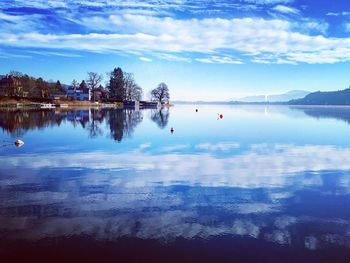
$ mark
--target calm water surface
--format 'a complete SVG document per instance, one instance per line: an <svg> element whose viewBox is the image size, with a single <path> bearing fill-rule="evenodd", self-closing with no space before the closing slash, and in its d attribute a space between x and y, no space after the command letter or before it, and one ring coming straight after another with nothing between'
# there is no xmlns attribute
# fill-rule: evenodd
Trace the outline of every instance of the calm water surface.
<svg viewBox="0 0 350 263"><path fill-rule="evenodd" d="M177 105L169 110L102 110L94 109L29 111L0 109L0 256L7 262L32 259L37 261L150 262L350 262L350 107L232 106L209 106ZM21 148L12 144L17 138L26 142Z"/></svg>

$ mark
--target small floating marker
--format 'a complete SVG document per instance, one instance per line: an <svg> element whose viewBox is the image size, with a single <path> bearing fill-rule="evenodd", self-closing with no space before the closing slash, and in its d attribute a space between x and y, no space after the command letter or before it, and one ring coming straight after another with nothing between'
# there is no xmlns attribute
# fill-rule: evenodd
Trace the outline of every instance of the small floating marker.
<svg viewBox="0 0 350 263"><path fill-rule="evenodd" d="M223 117L223 115L221 114L219 116L221 120Z"/></svg>
<svg viewBox="0 0 350 263"><path fill-rule="evenodd" d="M24 143L24 142L20 140L16 140L14 143L17 147L21 147Z"/></svg>
<svg viewBox="0 0 350 263"><path fill-rule="evenodd" d="M174 131L174 129L172 127L170 131L171 131L172 134Z"/></svg>
<svg viewBox="0 0 350 263"><path fill-rule="evenodd" d="M198 112L198 109L194 110L197 112Z"/></svg>
<svg viewBox="0 0 350 263"><path fill-rule="evenodd" d="M130 113L131 114L133 114L132 110Z"/></svg>

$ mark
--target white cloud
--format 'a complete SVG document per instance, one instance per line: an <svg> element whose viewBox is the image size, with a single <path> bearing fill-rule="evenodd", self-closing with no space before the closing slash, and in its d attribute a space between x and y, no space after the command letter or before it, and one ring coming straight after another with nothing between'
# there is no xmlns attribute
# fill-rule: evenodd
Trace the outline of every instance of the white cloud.
<svg viewBox="0 0 350 263"><path fill-rule="evenodd" d="M210 56L212 57L204 58L198 58L195 60L200 62L207 63L212 63L229 64L244 64L239 60L234 60L230 57L226 56L221 57L217 56Z"/></svg>
<svg viewBox="0 0 350 263"><path fill-rule="evenodd" d="M160 150L160 151L167 152L175 151L180 150L187 149L191 146L188 144L179 144L181 145L168 146L161 149Z"/></svg>
<svg viewBox="0 0 350 263"><path fill-rule="evenodd" d="M145 144L140 144L139 149L141 150L145 149L150 148L152 144L150 143L143 143Z"/></svg>
<svg viewBox="0 0 350 263"><path fill-rule="evenodd" d="M244 203L242 204L238 204L236 205L237 211L238 213L243 214L253 214L270 213L279 212L280 208L279 206L275 204L257 203Z"/></svg>
<svg viewBox="0 0 350 263"><path fill-rule="evenodd" d="M77 34L64 32L46 34L45 26L42 22L42 15L28 15L18 16L0 13L0 19L12 22L0 27L0 45L9 46L70 50L74 49L95 52L119 52L124 53L137 52L144 55L139 58L144 61L150 60L147 55L155 56L162 59L191 62L191 59L178 54L185 51L189 55L195 52L198 57L194 60L205 63L221 63L242 64L245 57L249 56L250 61L261 63L280 63L293 64L301 62L306 63L332 63L350 61L349 49L350 43L350 38L333 38L314 34L319 33L326 34L329 24L306 19L296 22L278 19L246 18L226 19L222 18L192 19L179 19L172 17L162 17L151 14L133 14L120 12L103 16L98 13L89 13L83 16L72 16L67 13L66 19L73 23L85 28L88 33ZM291 1L265 1L264 4L279 4L273 8L279 11L297 13L296 9L282 5ZM156 2L144 3L138 1L116 2L107 2L112 5L135 6L143 5L150 6L157 6ZM172 3L161 0L162 4L168 8L188 4L187 1ZM58 5L61 1L49 1L48 5ZM68 52L54 51L59 55ZM273 59L264 58L269 55L273 55ZM99 1L98 5L105 4L105 1ZM202 58L198 53L207 55ZM40 4L44 5L45 1L41 1ZM29 4L35 2L30 0Z"/></svg>
<svg viewBox="0 0 350 263"><path fill-rule="evenodd" d="M298 14L301 12L298 9L282 5L278 5L274 7L271 9L282 13L291 14Z"/></svg>
<svg viewBox="0 0 350 263"><path fill-rule="evenodd" d="M45 51L41 50L39 51L26 51L29 53L45 56L54 56L71 57L81 57L81 55L77 54L70 53L66 53L50 51Z"/></svg>
<svg viewBox="0 0 350 263"><path fill-rule="evenodd" d="M157 53L159 54L155 54L158 58L171 61L178 61L187 62L191 62L191 59L189 58L176 55L167 53Z"/></svg>
<svg viewBox="0 0 350 263"><path fill-rule="evenodd" d="M325 15L330 16L349 16L350 14L350 12L348 11L345 11L341 12L329 12Z"/></svg>
<svg viewBox="0 0 350 263"><path fill-rule="evenodd" d="M285 4L292 3L295 1L293 0L243 0L243 1L251 3L259 4L263 4L265 5L269 4L271 5L276 4L280 4L278 3Z"/></svg>
<svg viewBox="0 0 350 263"><path fill-rule="evenodd" d="M297 23L296 27L300 29L304 29L303 31L307 32L308 31L312 30L313 31L322 32L320 33L326 34L327 29L329 28L329 24L325 22L317 21L306 21L308 22ZM306 31L305 29L306 27Z"/></svg>
<svg viewBox="0 0 350 263"><path fill-rule="evenodd" d="M208 143L203 143L196 145L195 148L198 149L214 151L220 150L223 151L228 151L231 149L236 149L240 147L240 144L238 143L218 143L214 144Z"/></svg>
<svg viewBox="0 0 350 263"><path fill-rule="evenodd" d="M341 13L329 12L325 15L330 16L339 16L340 14Z"/></svg>
<svg viewBox="0 0 350 263"><path fill-rule="evenodd" d="M331 146L312 146L276 145L272 147L262 144L256 146L245 152L223 158L217 158L210 151L211 146L215 150L221 147L208 145L209 151L195 154L179 154L173 153L153 155L148 152L135 151L118 154L101 152L81 153L76 153L69 156L59 153L48 156L36 154L29 155L3 156L0 160L0 164L3 169L15 169L19 167L23 169L38 169L46 167L57 168L74 168L114 170L129 170L138 175L131 183L127 178L120 178L119 184L126 188L133 187L151 187L160 182L165 186L178 184L208 186L216 187L223 186L227 187L258 188L264 187L270 189L295 186L299 187L310 186L323 186L323 179L318 171L331 170L350 170L350 165L348 161L350 154L350 148L338 148ZM301 175L306 171L314 171L313 177ZM342 177L347 175L339 174L339 183Z"/></svg>
<svg viewBox="0 0 350 263"><path fill-rule="evenodd" d="M150 62L152 61L152 59L145 57L139 57L139 58L141 61Z"/></svg>

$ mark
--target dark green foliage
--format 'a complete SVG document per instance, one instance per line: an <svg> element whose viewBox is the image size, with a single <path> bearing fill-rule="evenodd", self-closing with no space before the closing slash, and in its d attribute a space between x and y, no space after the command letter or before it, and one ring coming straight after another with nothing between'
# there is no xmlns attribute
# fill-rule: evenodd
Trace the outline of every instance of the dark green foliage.
<svg viewBox="0 0 350 263"><path fill-rule="evenodd" d="M48 83L43 80L42 78L38 78L35 83L36 87L35 93L34 93L36 97L47 98L49 97L49 92Z"/></svg>
<svg viewBox="0 0 350 263"><path fill-rule="evenodd" d="M123 101L125 98L126 94L126 90L124 86L124 81L123 72L120 67L116 68L110 73L110 79L108 87L109 91L110 98L115 101Z"/></svg>
<svg viewBox="0 0 350 263"><path fill-rule="evenodd" d="M129 111L125 111L120 109L113 110L115 109L109 111L109 124L112 138L117 141L119 142L126 136L130 137L134 130L137 125L142 121L143 117L141 112L137 111L132 114L131 115Z"/></svg>
<svg viewBox="0 0 350 263"><path fill-rule="evenodd" d="M9 96L26 97L36 99L45 99L50 97L50 95L59 94L65 94L66 92L59 80L55 83L51 83L44 80L41 77L37 79L31 76L29 76L20 72L15 71L11 71L9 75L13 77L17 82L17 86L8 87L8 93L6 89L3 95Z"/></svg>
<svg viewBox="0 0 350 263"><path fill-rule="evenodd" d="M138 101L142 99L143 92L141 87L137 85L132 73L124 73L120 67L113 70L109 75L110 79L105 91L100 84L103 78L102 76L94 72L88 72L87 83L84 79L80 84L74 79L72 82L71 87L76 88L88 88L92 91L93 101L96 95L101 100L99 91L102 91L103 100L113 101ZM10 74L17 84L11 85L4 85L0 86L0 95L4 96L19 97L26 97L34 99L45 99L50 98L50 95L61 95L66 94L66 90L59 81L55 82L50 81L48 82L39 77L38 79L16 71L11 71Z"/></svg>
<svg viewBox="0 0 350 263"><path fill-rule="evenodd" d="M64 88L62 86L59 80L55 83L54 88L53 90L50 90L50 94L65 94L66 92Z"/></svg>
<svg viewBox="0 0 350 263"><path fill-rule="evenodd" d="M83 79L81 83L80 82L79 88L88 88L87 85Z"/></svg>

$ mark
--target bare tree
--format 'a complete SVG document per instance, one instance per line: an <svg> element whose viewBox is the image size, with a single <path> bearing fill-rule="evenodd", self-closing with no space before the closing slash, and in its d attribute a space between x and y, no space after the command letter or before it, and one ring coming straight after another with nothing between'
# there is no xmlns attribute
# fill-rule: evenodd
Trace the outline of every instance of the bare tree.
<svg viewBox="0 0 350 263"><path fill-rule="evenodd" d="M95 91L103 79L103 76L97 73L93 72L88 72L88 77L86 81L88 86L92 92L93 94L93 99L95 102Z"/></svg>
<svg viewBox="0 0 350 263"><path fill-rule="evenodd" d="M157 88L152 90L151 93L152 100L157 101L161 103L169 102L170 96L168 87L165 83L161 82L157 87Z"/></svg>
<svg viewBox="0 0 350 263"><path fill-rule="evenodd" d="M14 77L19 79L23 77L25 75L21 72L17 71L14 70L12 70L9 72L9 76L10 75Z"/></svg>
<svg viewBox="0 0 350 263"><path fill-rule="evenodd" d="M163 129L167 126L169 119L169 109L165 109L163 106L160 110L152 110L151 120L155 122L157 124L159 128Z"/></svg>
<svg viewBox="0 0 350 263"><path fill-rule="evenodd" d="M135 81L132 73L124 73L124 85L126 93L125 99L128 101L140 101L142 98L143 93L141 87L138 86Z"/></svg>
<svg viewBox="0 0 350 263"><path fill-rule="evenodd" d="M79 86L79 82L78 84L77 80L73 79L72 83L71 84L73 88L78 88Z"/></svg>

